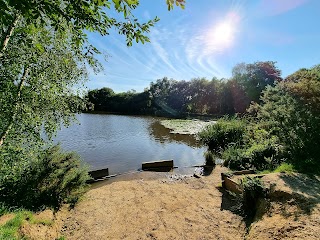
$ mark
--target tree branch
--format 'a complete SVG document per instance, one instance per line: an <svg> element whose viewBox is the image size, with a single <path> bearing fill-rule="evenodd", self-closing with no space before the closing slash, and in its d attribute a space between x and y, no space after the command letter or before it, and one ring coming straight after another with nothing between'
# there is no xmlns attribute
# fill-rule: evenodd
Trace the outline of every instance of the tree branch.
<svg viewBox="0 0 320 240"><path fill-rule="evenodd" d="M29 72L29 68L27 66L24 70L24 71L18 86L17 95L14 105L12 114L9 122L4 131L1 133L0 138L0 147L2 146L4 142L12 127L17 115L19 101L21 97L21 92L24 84Z"/></svg>
<svg viewBox="0 0 320 240"><path fill-rule="evenodd" d="M9 27L6 32L5 37L2 43L1 42L0 58L2 58L2 56L3 56L8 44L11 37L19 21L20 17L20 15L18 14L16 14L12 23Z"/></svg>

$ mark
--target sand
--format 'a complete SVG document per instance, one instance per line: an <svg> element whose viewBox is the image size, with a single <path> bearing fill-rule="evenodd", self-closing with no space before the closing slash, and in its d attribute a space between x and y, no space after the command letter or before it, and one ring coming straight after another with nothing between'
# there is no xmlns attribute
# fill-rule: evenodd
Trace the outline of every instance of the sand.
<svg viewBox="0 0 320 240"><path fill-rule="evenodd" d="M76 208L67 213L67 217L64 222L64 227L62 233L67 239L177 239L243 239L245 232L245 225L241 217L227 210L221 209L221 199L222 194L217 188L220 183L220 173L221 169L217 168L214 174L207 177L197 178L190 177L174 178L167 178L149 181L142 179L127 181L114 182L92 190L86 195L86 199L79 204Z"/></svg>
<svg viewBox="0 0 320 240"><path fill-rule="evenodd" d="M31 239L57 239L60 235L69 240L81 239L186 239L319 239L320 233L320 177L310 178L302 174L268 174L262 178L266 185L274 185L268 207L261 208L253 221L248 223L236 212L238 202L235 202L225 190L221 189L221 183L220 174L229 170L218 165L209 176L196 177L167 174L148 174L144 173L125 178L117 178L111 181L101 182L92 186L91 190L86 193L83 200L72 210L65 207L53 216L49 212L39 213L38 217L52 219L55 223L48 225L25 224L20 231Z"/></svg>

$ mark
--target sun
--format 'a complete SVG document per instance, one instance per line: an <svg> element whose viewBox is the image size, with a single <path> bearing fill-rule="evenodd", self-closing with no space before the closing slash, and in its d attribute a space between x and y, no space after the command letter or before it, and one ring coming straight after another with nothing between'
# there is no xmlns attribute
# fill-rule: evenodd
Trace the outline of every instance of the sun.
<svg viewBox="0 0 320 240"><path fill-rule="evenodd" d="M231 21L226 20L218 23L214 25L209 29L206 40L208 45L215 49L222 50L229 48L233 44L235 36L235 24Z"/></svg>
<svg viewBox="0 0 320 240"><path fill-rule="evenodd" d="M220 21L214 21L206 28L206 32L204 36L204 40L205 46L204 44L205 51L209 54L216 52L223 52L230 49L234 46L236 40L236 36L239 30L239 24L241 19L239 14L234 11L227 13L224 18L220 19Z"/></svg>
<svg viewBox="0 0 320 240"><path fill-rule="evenodd" d="M229 44L233 41L234 35L234 27L231 22L227 21L226 22L222 22L216 25L213 30L213 41L215 41L218 45L222 45Z"/></svg>

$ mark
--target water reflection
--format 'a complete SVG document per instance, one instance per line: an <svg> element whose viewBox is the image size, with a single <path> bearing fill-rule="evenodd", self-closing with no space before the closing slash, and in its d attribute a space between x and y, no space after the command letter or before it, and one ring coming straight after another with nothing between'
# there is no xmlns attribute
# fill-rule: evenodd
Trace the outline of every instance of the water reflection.
<svg viewBox="0 0 320 240"><path fill-rule="evenodd" d="M180 167L198 165L203 165L204 161L203 155L206 149L198 144L194 137L186 135L173 134L159 123L161 119L152 117L125 116L106 114L81 114L77 116L80 124L75 124L58 132L55 142L60 142L64 150L69 151L76 151L90 167L91 171L104 168L109 168L109 174L123 173L141 168L141 163L145 162L172 159L174 160L174 165Z"/></svg>
<svg viewBox="0 0 320 240"><path fill-rule="evenodd" d="M156 141L161 143L174 142L182 143L186 144L191 147L196 148L202 147L201 146L199 142L198 142L194 136L190 135L174 134L170 133L171 130L165 128L159 121L155 121L150 124L149 128L149 132L150 134Z"/></svg>

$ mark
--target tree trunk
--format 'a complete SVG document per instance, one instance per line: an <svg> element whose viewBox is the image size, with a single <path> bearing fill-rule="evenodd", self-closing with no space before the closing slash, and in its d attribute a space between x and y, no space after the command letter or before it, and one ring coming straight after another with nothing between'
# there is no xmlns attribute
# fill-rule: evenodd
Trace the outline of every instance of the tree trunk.
<svg viewBox="0 0 320 240"><path fill-rule="evenodd" d="M21 78L20 82L18 86L17 96L16 100L14 104L13 111L12 115L8 124L0 136L0 147L2 146L5 140L11 129L16 118L18 109L18 105L20 100L22 88L29 72L29 68L27 67L26 67Z"/></svg>
<svg viewBox="0 0 320 240"><path fill-rule="evenodd" d="M11 37L14 31L14 30L18 23L20 18L20 15L16 14L12 23L7 30L5 35L5 39L4 37L2 44L1 42L0 59L3 56L8 44Z"/></svg>

